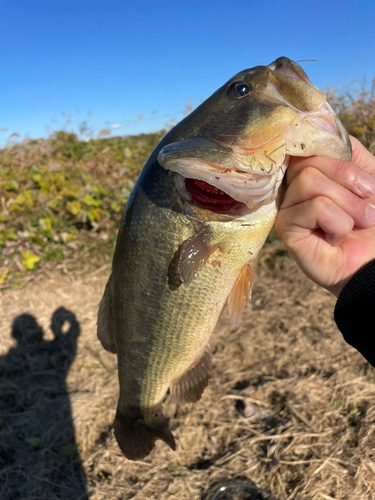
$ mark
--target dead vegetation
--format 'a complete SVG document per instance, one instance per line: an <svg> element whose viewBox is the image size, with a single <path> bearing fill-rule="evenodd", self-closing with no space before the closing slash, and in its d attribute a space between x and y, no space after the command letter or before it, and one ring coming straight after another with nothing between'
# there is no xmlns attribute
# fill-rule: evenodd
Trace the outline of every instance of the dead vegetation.
<svg viewBox="0 0 375 500"><path fill-rule="evenodd" d="M200 402L179 407L166 401L164 409L178 443L177 451L173 452L159 441L150 456L139 462L129 462L120 453L112 429L118 393L115 357L100 347L95 330L97 305L105 284L108 268L80 280L64 281L57 275L45 277L21 291L3 290L0 300L1 392L1 448L0 497L6 499L86 499L85 486L91 499L209 500L220 486L235 482L253 483L269 491L279 500L337 499L368 500L375 498L375 371L355 350L345 344L332 321L334 298L306 279L277 243L264 251L251 305L238 329L232 330L225 311L211 340L214 350L214 375ZM10 355L9 348L16 343L10 337L13 321L26 313L31 314L47 336L36 367L32 348L25 363L14 363L18 356L23 359L22 348ZM75 357L72 344L54 344L49 326L52 314L61 306L65 307L68 321L75 315L80 329ZM69 371L56 376L56 359L51 365L51 350ZM56 410L65 402L65 417L56 415ZM38 393L30 381L39 379ZM12 463L4 450L13 450ZM48 417L40 421L40 412Z"/></svg>
<svg viewBox="0 0 375 500"><path fill-rule="evenodd" d="M373 154L375 154L375 78L371 82L370 89L366 84L366 78L361 82L356 81L339 89L334 87L328 91L327 96L330 103L339 117L349 134L355 137Z"/></svg>

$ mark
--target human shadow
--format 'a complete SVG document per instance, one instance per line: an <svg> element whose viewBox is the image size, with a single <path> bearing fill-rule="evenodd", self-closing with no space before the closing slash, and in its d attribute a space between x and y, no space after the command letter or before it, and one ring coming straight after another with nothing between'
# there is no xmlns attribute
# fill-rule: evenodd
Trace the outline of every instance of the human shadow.
<svg viewBox="0 0 375 500"><path fill-rule="evenodd" d="M16 317L12 325L11 336L18 342L0 361L0 498L4 500L20 499L25 500L40 499L57 500L87 500L86 481L77 449L66 378L69 368L76 354L77 342L80 332L80 326L73 313L61 307L53 313L51 323L54 339L46 342L43 337L43 330L31 314L23 314Z"/></svg>

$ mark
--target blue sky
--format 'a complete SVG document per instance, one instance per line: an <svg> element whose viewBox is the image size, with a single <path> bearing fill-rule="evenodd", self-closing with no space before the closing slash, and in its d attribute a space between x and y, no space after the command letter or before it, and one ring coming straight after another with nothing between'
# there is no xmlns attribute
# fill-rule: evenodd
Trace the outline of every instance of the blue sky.
<svg viewBox="0 0 375 500"><path fill-rule="evenodd" d="M95 134L102 128L112 127L112 134L128 134L160 129L172 118L181 119L186 102L197 105L237 72L259 64L268 64L281 55L297 60L316 59L302 64L312 81L319 87L343 84L366 77L369 82L375 75L375 1L307 1L261 1L241 0L191 1L67 0L0 0L0 130L0 145L14 132L36 138L47 135L49 131L62 128L68 114L73 122L67 128L77 130L77 125L86 120Z"/></svg>

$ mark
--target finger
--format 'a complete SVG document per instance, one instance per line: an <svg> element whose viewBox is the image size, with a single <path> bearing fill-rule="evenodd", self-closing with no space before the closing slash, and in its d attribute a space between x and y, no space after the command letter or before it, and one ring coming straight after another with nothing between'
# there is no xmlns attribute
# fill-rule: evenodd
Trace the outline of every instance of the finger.
<svg viewBox="0 0 375 500"><path fill-rule="evenodd" d="M301 170L293 180L286 192L282 203L281 208L287 208L301 203L314 197L323 196L329 199L342 209L353 219L356 226L362 228L369 228L375 224L375 208L367 201L354 194L348 189L330 179L318 169L307 166Z"/></svg>
<svg viewBox="0 0 375 500"><path fill-rule="evenodd" d="M318 170L334 182L348 189L353 193L363 198L367 198L373 196L375 192L375 170L373 176L366 172L359 166L355 163L331 158L320 157L298 158L292 158L287 169L286 176L286 186L289 186L295 177L304 169L308 167L313 167ZM375 157L373 161L375 164Z"/></svg>
<svg viewBox="0 0 375 500"><path fill-rule="evenodd" d="M323 196L319 196L286 209L281 209L277 217L275 224L275 230L280 239L282 239L287 249L293 253L296 241L304 238L308 235L321 229L327 242L333 246L337 246L349 236L354 226L354 219L328 198Z"/></svg>
<svg viewBox="0 0 375 500"><path fill-rule="evenodd" d="M352 146L353 153L352 156L352 161L358 165L364 170L370 174L374 176L375 172L375 157L361 144L359 140L351 136L349 136Z"/></svg>

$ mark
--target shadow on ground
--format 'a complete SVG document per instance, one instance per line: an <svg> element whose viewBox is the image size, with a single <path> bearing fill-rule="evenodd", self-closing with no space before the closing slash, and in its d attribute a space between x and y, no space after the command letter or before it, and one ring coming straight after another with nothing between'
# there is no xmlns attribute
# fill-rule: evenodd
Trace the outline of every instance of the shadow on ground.
<svg viewBox="0 0 375 500"><path fill-rule="evenodd" d="M41 499L87 500L86 481L77 450L69 396L66 385L66 377L70 366L75 356L80 327L73 313L61 307L52 314L51 328L54 334L52 342L43 339L43 330L31 314L22 314L14 320L10 334L17 342L17 346L10 349L8 353L0 359L0 498L6 500L20 499L24 500Z"/></svg>

